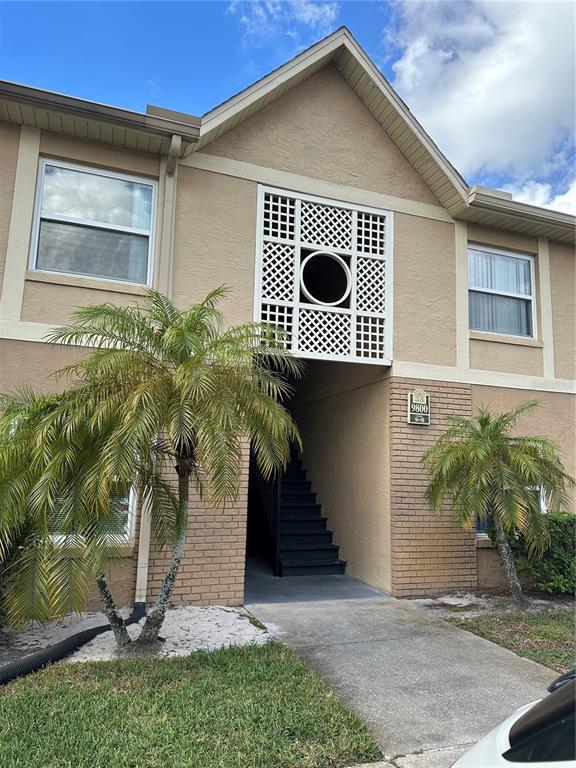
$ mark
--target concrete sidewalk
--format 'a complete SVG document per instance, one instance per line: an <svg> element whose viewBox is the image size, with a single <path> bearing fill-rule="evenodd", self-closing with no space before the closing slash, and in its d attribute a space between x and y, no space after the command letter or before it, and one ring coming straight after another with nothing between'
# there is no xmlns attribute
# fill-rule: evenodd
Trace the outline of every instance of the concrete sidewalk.
<svg viewBox="0 0 576 768"><path fill-rule="evenodd" d="M554 672L437 618L405 601L376 596L367 599L257 604L247 604L248 610L264 623L275 637L293 648L371 728L387 759L393 758L398 768L445 768L516 708L546 694L546 685L556 676Z"/></svg>

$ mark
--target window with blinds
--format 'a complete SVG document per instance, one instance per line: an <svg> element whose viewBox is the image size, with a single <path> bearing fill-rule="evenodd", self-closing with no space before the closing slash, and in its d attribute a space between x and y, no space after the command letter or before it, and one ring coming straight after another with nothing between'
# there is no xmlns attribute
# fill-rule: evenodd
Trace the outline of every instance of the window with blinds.
<svg viewBox="0 0 576 768"><path fill-rule="evenodd" d="M534 260L531 256L492 249L482 246L470 245L468 251L469 301L469 326L471 330L533 338L535 333L534 288Z"/></svg>

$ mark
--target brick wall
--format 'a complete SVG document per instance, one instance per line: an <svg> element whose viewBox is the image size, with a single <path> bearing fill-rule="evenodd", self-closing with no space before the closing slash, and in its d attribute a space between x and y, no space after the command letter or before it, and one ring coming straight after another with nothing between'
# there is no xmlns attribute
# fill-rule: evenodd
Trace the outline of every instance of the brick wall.
<svg viewBox="0 0 576 768"><path fill-rule="evenodd" d="M248 483L248 456L246 452L238 498L235 502L212 508L191 486L188 533L184 557L177 577L172 599L172 604L221 605L239 605L243 604ZM168 550L161 551L151 543L148 579L148 602L154 600L165 574L170 555Z"/></svg>
<svg viewBox="0 0 576 768"><path fill-rule="evenodd" d="M421 457L446 429L445 417L449 415L471 416L472 410L471 385L430 381L392 377L390 381L390 444L392 593L399 596L420 596L460 589L476 589L476 554L474 533L466 533L459 530L452 521L449 509L444 509L438 514L430 510L424 495L428 480L426 471L420 462ZM431 426L408 425L407 420L407 393L417 388L423 388L431 397Z"/></svg>
<svg viewBox="0 0 576 768"><path fill-rule="evenodd" d="M141 516L139 507L135 515L134 528L132 536L132 544L126 547L125 556L108 563L106 570L106 578L117 606L122 607L134 604L136 581L136 573L138 558L138 544ZM101 611L101 603L99 594L96 584L94 583L86 608L89 611Z"/></svg>

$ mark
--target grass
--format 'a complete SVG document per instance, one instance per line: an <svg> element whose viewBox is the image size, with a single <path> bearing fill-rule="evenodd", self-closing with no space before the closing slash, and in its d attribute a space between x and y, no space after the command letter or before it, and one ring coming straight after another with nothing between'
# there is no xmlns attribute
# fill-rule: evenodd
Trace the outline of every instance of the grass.
<svg viewBox="0 0 576 768"><path fill-rule="evenodd" d="M186 658L125 660L68 665L60 663L28 677L24 677L0 689L0 768L326 768L379 759L381 753L365 725L288 649L274 642L264 645L196 653Z"/></svg>
<svg viewBox="0 0 576 768"><path fill-rule="evenodd" d="M475 618L450 620L458 626L475 633L491 641L510 649L519 655L537 662L562 673L576 664L575 643L575 615L573 609L562 609L538 612L523 612L496 614Z"/></svg>

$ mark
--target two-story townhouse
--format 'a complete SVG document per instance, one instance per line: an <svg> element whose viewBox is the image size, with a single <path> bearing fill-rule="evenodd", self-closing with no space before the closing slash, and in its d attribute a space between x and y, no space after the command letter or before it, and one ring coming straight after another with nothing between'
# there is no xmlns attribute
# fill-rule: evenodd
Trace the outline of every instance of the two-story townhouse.
<svg viewBox="0 0 576 768"><path fill-rule="evenodd" d="M223 306L228 323L263 320L285 327L292 352L308 361L291 406L304 438L303 463L323 511L301 509L293 497L310 490L292 488L293 513L278 568L285 573L343 571L396 595L421 595L461 588L489 587L499 583L497 562L486 538L455 529L448 511L437 517L427 508L421 455L442 432L447 414L470 415L480 403L501 410L536 396L543 404L529 427L558 441L568 472L576 474L575 299L575 217L516 202L507 193L468 185L446 159L347 30L341 29L200 118L153 107L140 114L10 83L0 84L0 387L5 390L24 384L43 390L57 385L48 375L80 352L44 343L48 330L66 321L75 307L108 301L117 304L137 302L149 285L168 293L181 308L201 299L211 288L226 283L233 291ZM248 457L240 498L223 509L211 509L197 497L191 501L191 535L173 599L185 603L242 603L247 527L264 525L249 486ZM159 584L166 556L155 547L136 499L127 500L126 560L115 571L114 585L120 602L150 600Z"/></svg>

